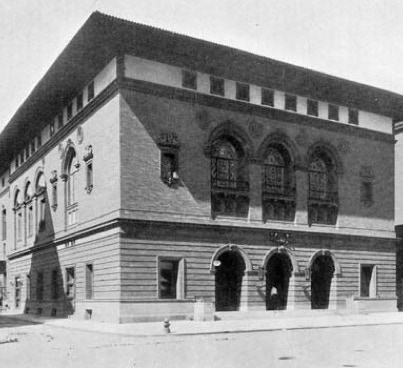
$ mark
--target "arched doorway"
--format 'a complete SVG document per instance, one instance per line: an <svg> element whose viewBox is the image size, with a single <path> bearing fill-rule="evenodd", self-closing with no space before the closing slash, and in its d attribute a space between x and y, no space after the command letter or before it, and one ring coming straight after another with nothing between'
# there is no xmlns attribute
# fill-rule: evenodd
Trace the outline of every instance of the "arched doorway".
<svg viewBox="0 0 403 368"><path fill-rule="evenodd" d="M293 268L290 258L285 253L276 253L271 256L267 262L266 267L266 310L285 310L287 307L289 284Z"/></svg>
<svg viewBox="0 0 403 368"><path fill-rule="evenodd" d="M318 255L314 260L311 267L311 309L327 309L329 306L329 299L331 287L332 279L334 274L335 268L334 263L330 255Z"/></svg>
<svg viewBox="0 0 403 368"><path fill-rule="evenodd" d="M246 268L245 263L241 255L235 251L226 251L220 255L217 259L219 266L216 267L215 276L215 291L216 311L235 311L239 310L243 277Z"/></svg>

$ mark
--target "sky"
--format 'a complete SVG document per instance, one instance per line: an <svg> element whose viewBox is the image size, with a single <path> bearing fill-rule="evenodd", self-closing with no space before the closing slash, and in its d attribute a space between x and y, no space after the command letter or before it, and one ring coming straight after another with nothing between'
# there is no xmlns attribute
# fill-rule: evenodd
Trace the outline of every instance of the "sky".
<svg viewBox="0 0 403 368"><path fill-rule="evenodd" d="M245 50L257 54L351 80L393 91L403 95L403 0L397 0L97 0L0 0L0 131L5 126L67 44L93 11L98 11L136 22L150 25Z"/></svg>

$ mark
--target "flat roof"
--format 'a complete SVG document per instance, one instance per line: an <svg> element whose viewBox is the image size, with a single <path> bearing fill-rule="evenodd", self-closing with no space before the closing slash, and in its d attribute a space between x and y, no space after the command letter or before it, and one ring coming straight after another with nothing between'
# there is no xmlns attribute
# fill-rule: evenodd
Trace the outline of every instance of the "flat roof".
<svg viewBox="0 0 403 368"><path fill-rule="evenodd" d="M90 82L103 67L114 57L125 53L206 73L275 89L341 105L348 106L391 117L395 120L403 120L403 96L386 90L350 81L233 48L121 19L95 11L75 35L19 108L0 134L0 172L7 168L10 161L28 142L36 134L47 125L50 121L86 84Z"/></svg>

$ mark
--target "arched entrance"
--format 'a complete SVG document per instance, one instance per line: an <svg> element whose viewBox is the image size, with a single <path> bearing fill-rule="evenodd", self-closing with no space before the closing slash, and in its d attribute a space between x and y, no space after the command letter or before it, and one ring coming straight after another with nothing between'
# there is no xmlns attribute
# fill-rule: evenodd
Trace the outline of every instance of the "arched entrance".
<svg viewBox="0 0 403 368"><path fill-rule="evenodd" d="M335 271L335 266L332 257L329 255L322 255L317 256L314 260L311 267L311 309L327 309L329 306L329 300L332 281L333 276Z"/></svg>
<svg viewBox="0 0 403 368"><path fill-rule="evenodd" d="M266 310L284 310L287 308L288 294L291 274L293 269L291 261L287 254L283 253L275 253L268 259L266 266Z"/></svg>
<svg viewBox="0 0 403 368"><path fill-rule="evenodd" d="M246 267L245 263L241 255L236 251L224 251L217 259L219 264L216 268L215 275L215 293L216 311L235 311L239 310L241 296L242 282Z"/></svg>

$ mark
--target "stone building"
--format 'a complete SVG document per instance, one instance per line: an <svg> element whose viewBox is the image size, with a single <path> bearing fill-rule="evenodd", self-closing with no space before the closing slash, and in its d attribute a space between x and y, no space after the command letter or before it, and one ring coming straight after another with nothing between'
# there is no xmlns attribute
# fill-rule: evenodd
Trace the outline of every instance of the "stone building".
<svg viewBox="0 0 403 368"><path fill-rule="evenodd" d="M402 117L403 96L230 48L96 13L89 18L46 73L0 135L0 199L3 260L7 260L7 291L9 308L21 312L121 322L193 317L195 305L209 306L224 319L223 312L310 309L396 310L396 239L394 227L394 146L393 121Z"/></svg>

